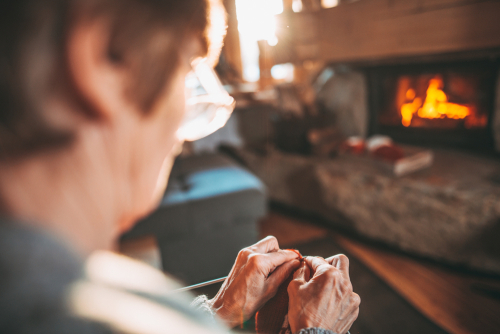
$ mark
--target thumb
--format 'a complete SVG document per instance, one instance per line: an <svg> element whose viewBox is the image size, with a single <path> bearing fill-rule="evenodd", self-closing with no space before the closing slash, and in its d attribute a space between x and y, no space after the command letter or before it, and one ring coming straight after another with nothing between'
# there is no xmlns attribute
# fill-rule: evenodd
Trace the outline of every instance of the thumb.
<svg viewBox="0 0 500 334"><path fill-rule="evenodd" d="M295 271L293 278L294 280L299 281L303 284L308 282L310 278L310 269L306 261L302 261L302 263L298 270Z"/></svg>
<svg viewBox="0 0 500 334"><path fill-rule="evenodd" d="M268 278L268 282L271 289L276 291L279 287L300 265L300 260L293 260L283 264L276 269Z"/></svg>

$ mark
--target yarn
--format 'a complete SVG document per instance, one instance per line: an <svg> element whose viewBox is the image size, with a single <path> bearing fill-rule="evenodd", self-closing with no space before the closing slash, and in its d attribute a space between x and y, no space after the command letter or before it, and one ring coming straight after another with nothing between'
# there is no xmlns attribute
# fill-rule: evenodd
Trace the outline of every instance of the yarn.
<svg viewBox="0 0 500 334"><path fill-rule="evenodd" d="M266 303L256 315L256 332L259 334L291 334L291 331L287 316L288 312L289 297L287 290L288 286L292 280L294 273L292 273L280 286L275 296ZM303 258L299 251L291 249L289 250L296 252L299 256L299 260L303 261Z"/></svg>

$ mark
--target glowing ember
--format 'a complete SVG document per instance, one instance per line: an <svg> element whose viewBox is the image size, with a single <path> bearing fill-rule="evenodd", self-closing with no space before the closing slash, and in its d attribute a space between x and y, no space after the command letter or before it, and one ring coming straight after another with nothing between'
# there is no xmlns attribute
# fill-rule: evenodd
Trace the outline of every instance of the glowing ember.
<svg viewBox="0 0 500 334"><path fill-rule="evenodd" d="M412 102L405 103L401 106L402 124L406 127L410 126L415 113L421 118L432 119L446 118L455 119L463 119L472 114L469 107L453 103L449 103L446 95L442 89L443 87L443 82L441 78L437 76L429 81L429 84L426 97L424 102L420 97L416 97L416 93L414 89L408 89L406 93L406 99Z"/></svg>

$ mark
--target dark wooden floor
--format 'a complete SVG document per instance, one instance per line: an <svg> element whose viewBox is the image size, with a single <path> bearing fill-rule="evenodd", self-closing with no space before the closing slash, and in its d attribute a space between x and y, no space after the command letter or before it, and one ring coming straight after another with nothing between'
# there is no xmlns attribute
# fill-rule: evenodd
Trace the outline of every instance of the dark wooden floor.
<svg viewBox="0 0 500 334"><path fill-rule="evenodd" d="M272 212L259 222L260 236L275 235L283 248L321 239L330 238L372 271L401 296L430 320L447 332L456 334L489 333L500 333L500 279L491 278L455 270L426 261L413 258L371 245L335 232L303 217L298 218L288 213ZM121 244L121 251L128 255L145 261L156 267L160 267L160 253L153 237Z"/></svg>
<svg viewBox="0 0 500 334"><path fill-rule="evenodd" d="M334 232L305 219L298 219L291 216L276 213L272 213L260 222L261 236L273 235L277 237L281 246L296 244L320 238L332 238L348 252L362 262L425 316L446 331L450 333L462 334L479 333L500 333L500 300L497 295L500 290L500 279L489 278L475 274L466 273L428 262L412 258L360 242Z"/></svg>

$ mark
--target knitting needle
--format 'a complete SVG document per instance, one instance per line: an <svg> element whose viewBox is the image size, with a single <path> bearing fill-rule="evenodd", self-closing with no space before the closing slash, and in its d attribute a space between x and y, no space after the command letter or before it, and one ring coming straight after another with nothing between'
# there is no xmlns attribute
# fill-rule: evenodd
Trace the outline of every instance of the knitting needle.
<svg viewBox="0 0 500 334"><path fill-rule="evenodd" d="M188 291L199 288L211 285L222 282L229 276L227 276L212 280L197 284L181 288L171 291L176 293L179 292L183 292Z"/></svg>
<svg viewBox="0 0 500 334"><path fill-rule="evenodd" d="M183 292L188 291L199 288L215 284L221 282L223 282L229 276L227 276L216 279L197 284L177 289L172 291L172 293ZM302 256L297 250L291 249L287 250L292 251L298 254L300 259L302 260Z"/></svg>

